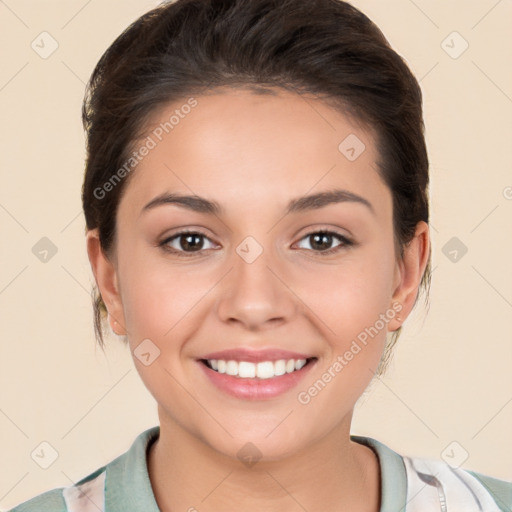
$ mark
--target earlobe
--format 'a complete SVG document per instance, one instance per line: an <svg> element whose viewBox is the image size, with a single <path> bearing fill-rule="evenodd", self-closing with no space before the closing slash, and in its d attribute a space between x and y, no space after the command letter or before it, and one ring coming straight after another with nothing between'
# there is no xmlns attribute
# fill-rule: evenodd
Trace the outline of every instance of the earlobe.
<svg viewBox="0 0 512 512"><path fill-rule="evenodd" d="M98 229L88 230L86 237L87 249L88 256L98 289L108 311L108 320L112 329L116 335L126 335L124 314L121 297L119 292L118 279L116 269L114 265L105 254L101 246Z"/></svg>
<svg viewBox="0 0 512 512"><path fill-rule="evenodd" d="M415 235L408 245L404 247L404 252L403 257L399 263L397 270L398 282L393 294L392 302L399 302L402 306L399 316L395 317L394 322L397 325L392 325L390 329L392 331L397 330L410 313L413 308L419 292L421 281L427 265L430 254L430 241L428 224L421 220L416 227Z"/></svg>

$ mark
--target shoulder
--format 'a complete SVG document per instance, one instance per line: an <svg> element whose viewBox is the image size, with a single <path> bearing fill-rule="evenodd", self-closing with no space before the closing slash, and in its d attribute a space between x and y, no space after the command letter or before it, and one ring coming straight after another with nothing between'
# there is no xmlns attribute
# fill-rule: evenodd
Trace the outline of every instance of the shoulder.
<svg viewBox="0 0 512 512"><path fill-rule="evenodd" d="M149 444L159 436L159 427L153 427L140 434L135 440L129 450L74 484L67 487L56 488L36 496L18 505L7 512L95 512L115 510L129 510L133 504L139 504L148 512L157 511L146 466L146 451Z"/></svg>
<svg viewBox="0 0 512 512"><path fill-rule="evenodd" d="M7 512L68 512L71 510L84 510L83 505L87 502L96 504L97 510L103 510L103 493L105 478L106 466L95 471L75 484L67 487L58 488L45 492L30 499L18 505Z"/></svg>
<svg viewBox="0 0 512 512"><path fill-rule="evenodd" d="M22 503L9 511L10 512L67 512L66 505L62 494L63 488L59 488L48 491Z"/></svg>
<svg viewBox="0 0 512 512"><path fill-rule="evenodd" d="M512 482L502 480L473 471L454 466L443 460L401 455L383 443L372 438L360 436L351 436L352 440L372 448L379 459L381 478L381 512L393 512L399 510L410 512L440 512L448 510L458 510L466 512L512 512Z"/></svg>
<svg viewBox="0 0 512 512"><path fill-rule="evenodd" d="M508 512L512 509L512 482L502 480L473 471L455 467L442 460L404 456L403 459L407 475L408 494L415 496L428 502L435 501L441 504L458 506L467 511L480 510L495 512L503 511Z"/></svg>
<svg viewBox="0 0 512 512"><path fill-rule="evenodd" d="M494 498L498 505L502 506L502 510L508 511L512 510L512 482L499 479L473 471L465 470L483 485L486 489Z"/></svg>

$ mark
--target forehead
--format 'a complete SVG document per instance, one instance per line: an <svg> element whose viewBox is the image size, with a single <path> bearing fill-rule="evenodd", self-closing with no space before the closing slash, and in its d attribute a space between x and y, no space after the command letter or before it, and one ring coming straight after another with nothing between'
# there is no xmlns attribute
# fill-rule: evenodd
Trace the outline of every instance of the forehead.
<svg viewBox="0 0 512 512"><path fill-rule="evenodd" d="M271 202L280 208L292 197L334 188L343 188L366 197L370 196L385 209L390 206L389 192L383 195L383 189L387 189L377 171L378 155L372 133L339 111L318 99L280 90L273 94L261 94L242 89L225 89L213 93L188 98L163 106L153 114L140 141L136 144L150 144L151 148L140 160L124 195L129 200L131 208L142 209L145 203L163 192L177 192L212 197L228 208L254 208Z"/></svg>

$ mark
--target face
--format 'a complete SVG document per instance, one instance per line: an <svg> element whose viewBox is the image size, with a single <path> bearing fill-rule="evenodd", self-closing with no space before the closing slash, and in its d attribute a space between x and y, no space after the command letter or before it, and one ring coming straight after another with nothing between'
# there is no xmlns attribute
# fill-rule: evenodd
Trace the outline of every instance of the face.
<svg viewBox="0 0 512 512"><path fill-rule="evenodd" d="M233 457L250 440L269 461L296 452L333 433L348 435L353 406L369 383L381 359L388 331L396 330L398 309L403 320L412 306L422 269L416 255L412 279L394 251L391 193L376 171L378 156L372 135L321 101L282 91L275 95L258 95L248 91L232 89L196 98L197 104L162 136L161 127L181 106L173 104L155 114L146 134L157 144L141 159L118 205L115 257L93 261L97 281L110 313L126 333L141 378L158 403L161 425L179 430L217 451Z"/></svg>

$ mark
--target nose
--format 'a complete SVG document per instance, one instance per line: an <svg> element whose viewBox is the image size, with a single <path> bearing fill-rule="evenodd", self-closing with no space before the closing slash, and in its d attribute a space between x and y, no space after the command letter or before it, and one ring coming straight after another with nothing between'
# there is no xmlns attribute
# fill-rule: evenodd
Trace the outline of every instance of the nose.
<svg viewBox="0 0 512 512"><path fill-rule="evenodd" d="M264 251L253 261L245 259L237 253L233 257L233 267L222 282L217 308L218 317L225 323L236 324L250 331L256 331L278 326L289 321L297 311L298 301L292 291L290 284L286 282L286 278L280 270L283 266L278 264L276 258L271 257L270 251Z"/></svg>

